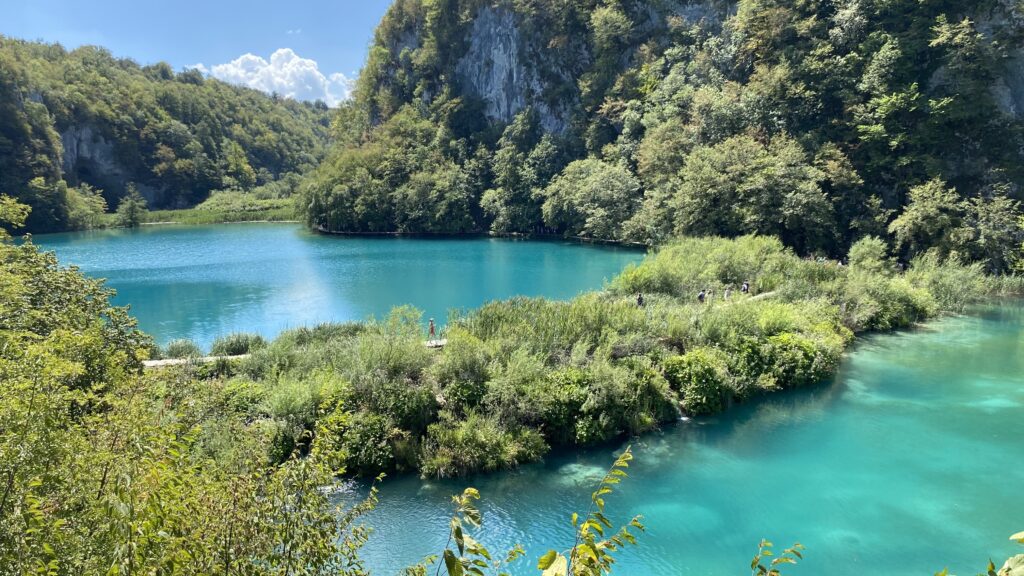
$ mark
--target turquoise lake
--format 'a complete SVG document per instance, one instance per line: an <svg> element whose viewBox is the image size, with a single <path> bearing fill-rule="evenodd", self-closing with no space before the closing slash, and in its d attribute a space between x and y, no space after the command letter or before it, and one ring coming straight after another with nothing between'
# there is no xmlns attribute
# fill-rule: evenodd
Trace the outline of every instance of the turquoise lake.
<svg viewBox="0 0 1024 576"><path fill-rule="evenodd" d="M636 455L629 478L607 504L613 520L642 514L649 532L621 556L618 574L634 576L719 576L745 574L760 538L770 538L780 548L799 541L807 547L805 563L784 572L787 576L884 576L929 575L947 566L954 575L971 576L982 571L990 556L998 562L1024 549L1006 540L1024 525L1024 305L1013 302L938 321L910 332L859 339L832 382L736 407L722 417L684 422L631 442ZM106 277L145 328L161 341L189 336L205 346L218 335L241 329L271 336L288 327L384 314L395 304L410 303L441 319L448 309L474 307L488 300L520 294L565 298L600 285L643 254L633 251L556 242L527 242L478 238L452 240L337 238L312 235L293 225L247 224L200 227L152 227L137 231L39 236L36 241L94 277ZM495 551L521 542L529 554L511 569L516 576L537 575L536 559L550 547L567 548L572 545L571 511L584 512L593 486L622 445L579 453L550 455L544 462L509 473L439 483L406 476L384 482L380 506L367 520L376 530L364 553L374 574L390 574L444 548L450 496L469 484L482 490L485 525L480 537Z"/></svg>
<svg viewBox="0 0 1024 576"><path fill-rule="evenodd" d="M762 536L780 548L799 541L807 547L805 563L783 571L788 576L887 576L930 575L948 566L952 574L971 576L983 572L990 557L999 561L1024 550L1007 539L1024 525L1024 307L1007 306L982 309L970 316L945 319L910 333L874 336L860 341L833 382L738 407L720 418L687 422L631 442L636 458L620 492L607 498L609 517L624 520L641 513L648 528L639 545L622 554L617 573L640 576L732 576L749 573L749 562ZM380 505L367 522L377 530L365 551L376 574L394 574L402 567L444 549L450 496L469 484L481 490L484 528L480 538L498 550L520 542L529 553L512 572L517 575L537 575L536 559L551 547L568 548L572 546L571 511L586 513L589 493L613 458L613 448L581 454L550 456L545 463L506 474L439 483L404 477L383 483Z"/></svg>
<svg viewBox="0 0 1024 576"><path fill-rule="evenodd" d="M216 337L235 331L257 332L271 338L285 329L324 322L359 320L386 315L395 305L411 304L442 324L450 309L475 308L488 301L522 295L566 299L585 291L599 288L631 262L642 260L643 251L556 241L524 241L484 238L426 239L417 238L331 237L313 234L294 224L230 224L205 226L149 226L133 231L117 230L35 236L34 243L56 252L61 263L78 265L89 276L105 279L118 293L114 303L130 306L141 327L163 344L176 338L190 338L206 349Z"/></svg>

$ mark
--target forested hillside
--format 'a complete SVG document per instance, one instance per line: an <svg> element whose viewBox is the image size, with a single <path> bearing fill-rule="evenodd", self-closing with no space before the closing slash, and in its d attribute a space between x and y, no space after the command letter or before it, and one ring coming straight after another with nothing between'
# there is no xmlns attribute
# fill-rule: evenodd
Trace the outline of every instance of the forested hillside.
<svg viewBox="0 0 1024 576"><path fill-rule="evenodd" d="M993 271L1008 270L1021 241L1020 211L1024 100L1023 13L1010 1L835 0L646 1L614 0L397 0L379 27L354 100L338 113L335 148L304 188L306 217L310 225L329 231L556 233L602 239L655 243L675 235L775 234L800 252L842 254L860 236L881 235L902 258L933 248L983 262Z"/></svg>
<svg viewBox="0 0 1024 576"><path fill-rule="evenodd" d="M130 60L116 58L102 48L84 47L69 52L58 45L27 42L0 37L0 190L33 207L25 228L37 232L90 227L107 207L113 209L130 184L136 186L153 208L190 206L205 200L211 191L221 189L249 189L309 170L322 158L326 144L330 112L323 103L309 104L283 99L205 78L197 71L174 72L168 64L141 66Z"/></svg>

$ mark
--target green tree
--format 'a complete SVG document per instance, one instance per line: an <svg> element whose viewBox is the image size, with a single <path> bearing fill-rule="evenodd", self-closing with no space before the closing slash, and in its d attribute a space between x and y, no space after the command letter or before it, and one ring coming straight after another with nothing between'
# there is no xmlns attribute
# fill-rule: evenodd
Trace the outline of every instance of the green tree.
<svg viewBox="0 0 1024 576"><path fill-rule="evenodd" d="M492 220L491 230L501 233L532 232L542 221L540 202L533 192L539 184L536 172L528 159L530 153L541 140L539 121L536 112L531 109L520 113L507 127L498 143L498 147L493 160L493 171L496 188L486 191L481 202L484 211Z"/></svg>
<svg viewBox="0 0 1024 576"><path fill-rule="evenodd" d="M982 263L988 272L995 274L1007 272L1015 267L1020 257L1018 250L1024 239L1024 229L1021 222L1022 214L1020 202L998 193L991 198L972 198L964 204L963 227L955 233L957 245L956 251L969 260Z"/></svg>
<svg viewBox="0 0 1024 576"><path fill-rule="evenodd" d="M119 227L130 228L135 228L140 226L143 221L148 210L147 203L145 199L133 184L127 185L127 193L121 200L118 205L116 212L116 223Z"/></svg>
<svg viewBox="0 0 1024 576"><path fill-rule="evenodd" d="M573 162L543 191L544 203L542 209L545 225L571 236L580 236L608 240L618 240L623 238L622 226L638 209L640 197L640 183L625 166L609 164L593 158Z"/></svg>
<svg viewBox="0 0 1024 576"><path fill-rule="evenodd" d="M907 255L912 256L926 251L934 247L944 254L948 254L953 250L955 243L954 234L961 225L963 216L963 206L955 189L947 187L943 181L937 178L910 189L910 202L905 209L889 226L889 232L894 236L897 248Z"/></svg>
<svg viewBox="0 0 1024 576"><path fill-rule="evenodd" d="M16 229L21 227L24 223L30 212L30 208L28 206L18 203L15 199L8 196L0 195L0 243L10 239L10 228Z"/></svg>
<svg viewBox="0 0 1024 576"><path fill-rule="evenodd" d="M747 136L729 138L716 146L695 148L680 171L678 192L670 202L676 234L698 235L722 234L733 236L750 233L776 234L802 251L830 248L835 239L835 225L833 208L821 189L827 176L812 164L799 144L785 137L777 137L767 147Z"/></svg>
<svg viewBox="0 0 1024 576"><path fill-rule="evenodd" d="M107 205L101 190L97 190L84 183L76 188L67 188L68 227L75 230L86 230L100 227L102 223L102 216L106 213Z"/></svg>
<svg viewBox="0 0 1024 576"><path fill-rule="evenodd" d="M237 142L230 140L225 140L223 144L225 183L226 188L239 188L243 190L249 190L256 185L256 173L250 164L245 152Z"/></svg>

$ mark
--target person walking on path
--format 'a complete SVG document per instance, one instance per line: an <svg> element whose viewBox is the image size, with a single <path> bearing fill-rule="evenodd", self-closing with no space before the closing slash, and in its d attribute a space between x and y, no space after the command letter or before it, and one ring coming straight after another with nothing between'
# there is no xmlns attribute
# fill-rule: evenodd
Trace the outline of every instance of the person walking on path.
<svg viewBox="0 0 1024 576"><path fill-rule="evenodd" d="M706 296L706 292L703 288L698 294L697 297L698 301L702 304L705 303Z"/></svg>
<svg viewBox="0 0 1024 576"><path fill-rule="evenodd" d="M436 340L436 331L435 320L430 317L428 330L429 330L428 336L428 340L432 342Z"/></svg>
<svg viewBox="0 0 1024 576"><path fill-rule="evenodd" d="M638 293L637 298L637 306L642 309L645 305L645 300L642 293Z"/></svg>
<svg viewBox="0 0 1024 576"><path fill-rule="evenodd" d="M750 287L749 282L746 281L742 283L741 292L744 294L749 294Z"/></svg>

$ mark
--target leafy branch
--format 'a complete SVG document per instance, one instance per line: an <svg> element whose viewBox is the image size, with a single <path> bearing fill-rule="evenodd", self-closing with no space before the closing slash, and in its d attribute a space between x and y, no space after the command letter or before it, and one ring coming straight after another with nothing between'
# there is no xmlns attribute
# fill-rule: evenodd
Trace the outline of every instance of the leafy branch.
<svg viewBox="0 0 1024 576"><path fill-rule="evenodd" d="M560 553L555 550L550 550L538 561L538 568L544 576L598 576L610 573L615 560L614 553L622 549L628 544L636 545L636 539L630 529L645 531L640 516L636 516L628 523L612 533L611 537L605 537L606 531L613 528L613 524L605 515L605 496L614 492L614 487L627 477L626 469L633 458L631 448L627 447L613 464L591 497L591 504L587 514L581 523L578 513L573 513L571 522L576 532L575 544L567 553Z"/></svg>

